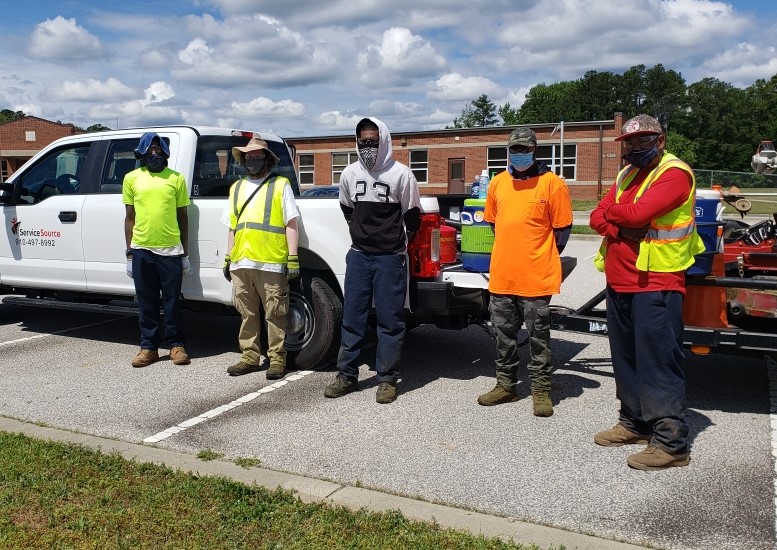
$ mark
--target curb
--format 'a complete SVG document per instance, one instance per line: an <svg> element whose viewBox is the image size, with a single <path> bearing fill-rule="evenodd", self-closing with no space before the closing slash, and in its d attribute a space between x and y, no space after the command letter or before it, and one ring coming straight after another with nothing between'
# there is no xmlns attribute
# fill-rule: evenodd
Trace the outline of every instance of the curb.
<svg viewBox="0 0 777 550"><path fill-rule="evenodd" d="M271 490L278 488L294 491L303 502L343 506L353 510L365 509L376 512L399 510L407 518L488 537L496 537L508 542L537 545L543 547L564 545L567 550L641 550L645 547L506 518L418 500L373 490L345 485L323 480L261 468L244 468L228 461L204 461L192 455L163 449L152 446L130 443L33 424L0 416L0 431L19 433L38 439L79 445L107 454L117 454L128 460L163 465L192 474L225 477L247 485L258 485Z"/></svg>

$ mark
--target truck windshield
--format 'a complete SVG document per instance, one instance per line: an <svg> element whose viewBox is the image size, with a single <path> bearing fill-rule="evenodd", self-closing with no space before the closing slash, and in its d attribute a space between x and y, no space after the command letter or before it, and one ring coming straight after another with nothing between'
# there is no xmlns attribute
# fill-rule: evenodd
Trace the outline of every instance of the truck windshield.
<svg viewBox="0 0 777 550"><path fill-rule="evenodd" d="M236 136L201 136L198 141L193 177L192 196L217 197L227 197L232 184L246 174L242 166L238 164L232 154L232 148L236 146L245 146L248 140L244 137ZM279 164L273 169L276 173L289 179L292 185L295 195L299 194L296 172L287 147L284 142L265 140L272 151L279 159Z"/></svg>

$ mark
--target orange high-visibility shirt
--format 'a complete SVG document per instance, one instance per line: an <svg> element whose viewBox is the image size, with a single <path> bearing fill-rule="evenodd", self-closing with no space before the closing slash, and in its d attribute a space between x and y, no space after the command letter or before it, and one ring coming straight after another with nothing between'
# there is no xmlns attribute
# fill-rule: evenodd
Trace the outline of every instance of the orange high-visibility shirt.
<svg viewBox="0 0 777 550"><path fill-rule="evenodd" d="M564 181L552 172L521 180L515 180L508 170L495 176L489 184L484 219L495 226L495 238L490 266L489 292L493 293L533 297L556 294L560 293L561 277L561 265L553 230L567 227L573 224L573 211L568 189Z"/></svg>

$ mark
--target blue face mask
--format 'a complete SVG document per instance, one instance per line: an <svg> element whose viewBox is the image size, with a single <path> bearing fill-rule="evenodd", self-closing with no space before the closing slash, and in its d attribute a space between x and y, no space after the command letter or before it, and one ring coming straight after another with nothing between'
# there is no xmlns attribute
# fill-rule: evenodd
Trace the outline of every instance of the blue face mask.
<svg viewBox="0 0 777 550"><path fill-rule="evenodd" d="M520 172L525 171L533 165L534 161L534 152L529 152L527 153L509 153L509 162L512 167L516 170Z"/></svg>
<svg viewBox="0 0 777 550"><path fill-rule="evenodd" d="M651 149L643 150L645 151L629 152L622 157L624 161L640 169L643 169L649 166L658 155L658 146L654 145Z"/></svg>

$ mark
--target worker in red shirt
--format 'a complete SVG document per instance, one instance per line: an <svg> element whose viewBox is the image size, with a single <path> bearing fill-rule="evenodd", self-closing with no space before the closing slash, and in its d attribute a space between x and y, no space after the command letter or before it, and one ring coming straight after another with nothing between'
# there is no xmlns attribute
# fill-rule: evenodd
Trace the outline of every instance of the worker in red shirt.
<svg viewBox="0 0 777 550"><path fill-rule="evenodd" d="M603 446L619 446L627 444L648 444L645 449L628 457L627 465L642 470L656 470L689 464L688 429L685 419L685 380L681 367L683 330L682 307L685 290L685 272L694 262L694 256L705 250L694 223L695 178L689 166L665 150L666 138L661 125L655 118L642 114L626 121L617 140L623 143L625 165L608 193L591 213L590 226L605 238L595 263L605 271L607 285L606 307L608 333L616 385L616 395L620 402L619 422L612 428L594 435L594 442Z"/></svg>

